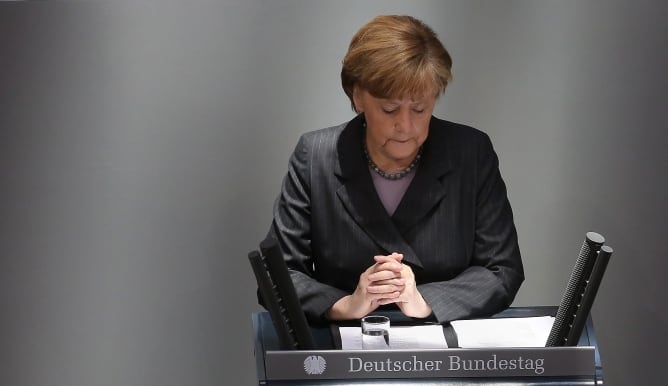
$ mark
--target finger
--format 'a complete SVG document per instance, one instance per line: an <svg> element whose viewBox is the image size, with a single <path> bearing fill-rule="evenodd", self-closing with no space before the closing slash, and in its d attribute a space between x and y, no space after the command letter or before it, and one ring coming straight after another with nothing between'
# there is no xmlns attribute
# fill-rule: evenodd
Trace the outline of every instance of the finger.
<svg viewBox="0 0 668 386"><path fill-rule="evenodd" d="M403 293L406 286L401 285L389 284L385 284L381 285L376 285L370 286L366 288L366 292L372 294L389 294L395 292Z"/></svg>
<svg viewBox="0 0 668 386"><path fill-rule="evenodd" d="M401 262L403 259L404 255L396 252L394 252L389 256L391 257L397 261L397 262Z"/></svg>
<svg viewBox="0 0 668 386"><path fill-rule="evenodd" d="M367 287L367 293L374 294L388 294L396 292L400 292L401 289L403 289L403 286L398 286L390 284L385 284L383 285L374 285Z"/></svg>
<svg viewBox="0 0 668 386"><path fill-rule="evenodd" d="M383 271L374 272L374 273L368 275L367 278L370 282L376 282L386 280L395 279L399 279L401 276L398 272L394 271L387 270L383 270Z"/></svg>
<svg viewBox="0 0 668 386"><path fill-rule="evenodd" d="M394 279L383 280L374 282L372 285L393 285L397 287L397 288L401 287L405 287L407 283L406 279L400 278L392 278Z"/></svg>
<svg viewBox="0 0 668 386"><path fill-rule="evenodd" d="M405 264L401 263L401 270L400 272L402 277L414 277L414 274L410 265Z"/></svg>
<svg viewBox="0 0 668 386"><path fill-rule="evenodd" d="M400 296L394 296L392 297L387 297L376 300L376 304L381 305L393 304L398 303L402 303L404 302L401 298Z"/></svg>
<svg viewBox="0 0 668 386"><path fill-rule="evenodd" d="M382 304L387 304L392 303L397 301L395 300L400 298L401 294L399 291L389 292L391 293L370 294L368 295L368 299L372 299L372 302L374 302L379 305Z"/></svg>
<svg viewBox="0 0 668 386"><path fill-rule="evenodd" d="M387 270L396 272L400 272L403 268L402 264L398 262L395 260L389 260L391 261L380 262L375 264L374 267L374 271L379 272L377 271Z"/></svg>
<svg viewBox="0 0 668 386"><path fill-rule="evenodd" d="M391 256L393 255L376 255L375 257L374 255L374 260L377 264L380 263L394 262L397 260Z"/></svg>

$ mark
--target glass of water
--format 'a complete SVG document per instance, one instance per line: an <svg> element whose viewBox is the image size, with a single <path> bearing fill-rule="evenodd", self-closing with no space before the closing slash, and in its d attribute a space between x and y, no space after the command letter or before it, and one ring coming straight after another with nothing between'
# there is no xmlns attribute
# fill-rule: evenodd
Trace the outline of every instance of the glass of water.
<svg viewBox="0 0 668 386"><path fill-rule="evenodd" d="M362 348L366 350L381 349L389 349L390 347L389 337L390 329L390 320L387 316L373 315L364 317L361 321L362 339Z"/></svg>

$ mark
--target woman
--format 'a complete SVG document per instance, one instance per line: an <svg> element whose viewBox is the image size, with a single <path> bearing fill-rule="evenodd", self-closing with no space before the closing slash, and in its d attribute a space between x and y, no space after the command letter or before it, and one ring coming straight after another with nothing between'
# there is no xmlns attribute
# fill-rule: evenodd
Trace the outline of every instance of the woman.
<svg viewBox="0 0 668 386"><path fill-rule="evenodd" d="M451 76L451 58L433 31L419 20L408 16L379 16L361 28L353 38L343 62L341 77L343 88L358 115L349 122L302 135L289 163L289 169L276 202L270 235L279 241L304 311L310 320L340 320L361 318L381 306L396 305L408 318L428 318L441 322L493 314L510 305L524 278L522 265L512 213L498 166L498 160L487 135L473 128L435 118L432 113L437 100L443 93Z"/></svg>

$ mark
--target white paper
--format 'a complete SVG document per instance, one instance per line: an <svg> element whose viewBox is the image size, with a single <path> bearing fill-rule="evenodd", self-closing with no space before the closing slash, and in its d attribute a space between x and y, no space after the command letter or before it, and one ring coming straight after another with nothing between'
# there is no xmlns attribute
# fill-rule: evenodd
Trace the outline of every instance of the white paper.
<svg viewBox="0 0 668 386"><path fill-rule="evenodd" d="M421 325L419 326L394 326L390 327L389 339L390 343L390 349L442 349L448 347L443 333L443 327L440 325ZM362 350L362 338L361 327L339 327L343 350Z"/></svg>
<svg viewBox="0 0 668 386"><path fill-rule="evenodd" d="M467 320L453 321L451 323L457 335L458 345L463 348L506 347L544 347L548 338L551 329L554 322L554 317L550 316L544 316L540 317L514 318L502 318Z"/></svg>

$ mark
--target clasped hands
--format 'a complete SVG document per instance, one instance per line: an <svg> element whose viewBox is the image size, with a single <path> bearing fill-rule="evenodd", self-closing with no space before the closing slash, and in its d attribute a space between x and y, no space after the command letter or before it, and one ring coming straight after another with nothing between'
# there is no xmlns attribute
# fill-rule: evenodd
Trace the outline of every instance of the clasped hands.
<svg viewBox="0 0 668 386"><path fill-rule="evenodd" d="M417 289L414 274L410 267L402 263L403 255L398 253L374 256L375 263L361 274L356 288L353 293L338 300L327 312L328 318L334 320L357 319L362 318L382 305L395 303L406 316L418 318L428 317L431 313L431 308L423 298Z"/></svg>

